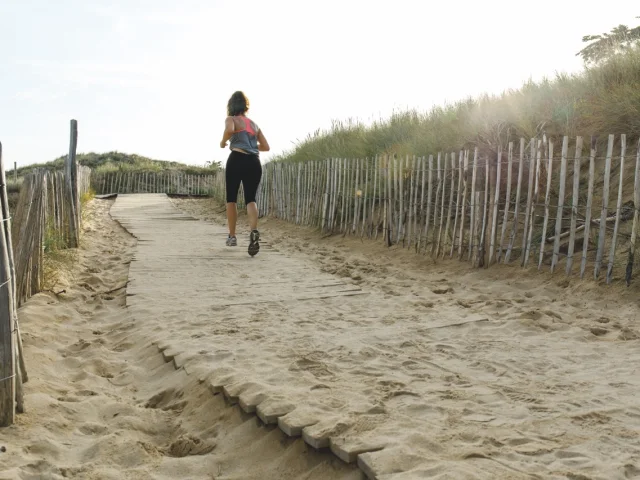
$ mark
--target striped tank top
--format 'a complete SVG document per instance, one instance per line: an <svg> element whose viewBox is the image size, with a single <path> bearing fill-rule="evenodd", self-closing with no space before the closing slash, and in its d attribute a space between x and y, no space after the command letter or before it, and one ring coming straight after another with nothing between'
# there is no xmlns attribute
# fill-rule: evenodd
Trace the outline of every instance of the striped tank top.
<svg viewBox="0 0 640 480"><path fill-rule="evenodd" d="M257 136L259 128L254 122L245 116L240 116L238 117L244 120L245 128L234 132L230 140L230 149L239 149L251 154L259 155Z"/></svg>

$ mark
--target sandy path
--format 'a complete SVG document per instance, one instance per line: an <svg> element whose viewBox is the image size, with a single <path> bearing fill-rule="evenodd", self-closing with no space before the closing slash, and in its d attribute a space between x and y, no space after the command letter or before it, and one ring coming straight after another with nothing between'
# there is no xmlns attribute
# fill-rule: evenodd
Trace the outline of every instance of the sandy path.
<svg viewBox="0 0 640 480"><path fill-rule="evenodd" d="M35 296L19 311L30 378L26 387L27 414L18 416L18 424L0 431L0 443L7 451L0 451L0 479L157 479L214 479L218 480L271 478L317 480L328 478L358 480L361 474L355 469L347 467L331 455L311 452L303 442L290 440L275 427L263 427L255 418L227 405L221 395L215 396L196 378L166 362L149 340L156 332L155 319L132 315L125 306L127 298L125 289L104 293L125 285L136 248L136 241L108 216L113 201L93 201L89 207L82 248L75 252L75 266L66 273L55 290L60 294L44 293Z"/></svg>
<svg viewBox="0 0 640 480"><path fill-rule="evenodd" d="M639 322L638 292L601 287L507 267L475 272L453 261L436 265L420 256L350 239L321 239L313 232L269 220L262 232L274 248L253 261L246 256L242 242L238 252L223 248L224 229L212 225L184 222L174 251L190 257L187 272L175 271L171 312L164 309L156 337L189 368L206 373L213 386L226 385L228 393L251 405L264 401L292 411L279 420L287 428L318 422L304 430L308 442L321 444L329 437L342 450L386 447L380 451L360 455L361 465L377 478L549 478L596 479L633 478L640 475ZM343 288L360 288L365 295L305 299L311 284L328 285L333 281ZM184 209L199 217L221 220L214 203L198 201L176 201ZM272 300L272 302L238 305L242 296ZM150 300L144 308L160 314ZM179 325L166 323L169 318L184 320ZM189 294L195 284L200 294Z"/></svg>

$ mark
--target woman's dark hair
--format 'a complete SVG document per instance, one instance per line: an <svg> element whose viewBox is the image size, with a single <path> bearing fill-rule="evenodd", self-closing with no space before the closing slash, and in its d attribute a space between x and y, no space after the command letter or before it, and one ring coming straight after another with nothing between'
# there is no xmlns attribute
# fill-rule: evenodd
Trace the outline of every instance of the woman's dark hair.
<svg viewBox="0 0 640 480"><path fill-rule="evenodd" d="M250 107L249 101L245 94L241 91L236 91L230 98L228 102L227 108L227 112L228 116L234 116L246 113Z"/></svg>

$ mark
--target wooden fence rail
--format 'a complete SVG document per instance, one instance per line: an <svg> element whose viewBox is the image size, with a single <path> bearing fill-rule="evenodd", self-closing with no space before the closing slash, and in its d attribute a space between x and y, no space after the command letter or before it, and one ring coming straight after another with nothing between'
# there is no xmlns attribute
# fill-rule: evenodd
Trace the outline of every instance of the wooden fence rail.
<svg viewBox="0 0 640 480"><path fill-rule="evenodd" d="M72 119L70 151L64 171L52 172L37 170L24 177L17 206L14 211L10 213L6 185L6 178L0 145L0 343L0 427L11 425L15 419L15 413L24 411L22 386L28 379L24 359L18 319L18 308L27 298L43 290L45 255L48 251L78 246L80 241L81 221L81 198L89 189L91 172L89 168L76 166L75 155L77 135L77 123Z"/></svg>
<svg viewBox="0 0 640 480"><path fill-rule="evenodd" d="M456 258L468 260L478 268L500 263L549 268L552 272L562 268L566 275L574 275L578 264L581 279L588 274L590 264L593 277L611 283L616 276L630 284L636 264L635 252L640 218L640 147L631 153L624 135L610 135L602 141L591 137L588 152L581 137L554 139L543 137L511 142L490 152L478 150L440 153L426 157L398 157L385 155L362 159L331 159L298 163L266 163L257 197L261 215L270 215L301 225L316 227L327 233L381 239L389 246L396 244L436 258ZM224 170L209 181L209 195L224 202ZM626 166L635 159L633 171Z"/></svg>

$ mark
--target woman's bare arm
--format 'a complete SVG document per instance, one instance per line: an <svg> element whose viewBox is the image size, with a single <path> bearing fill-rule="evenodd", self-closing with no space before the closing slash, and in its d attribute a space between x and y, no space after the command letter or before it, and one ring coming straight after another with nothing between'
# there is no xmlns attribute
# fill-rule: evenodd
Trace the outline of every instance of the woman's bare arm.
<svg viewBox="0 0 640 480"><path fill-rule="evenodd" d="M270 147L265 136L264 135L261 129L258 132L258 149L259 151L268 152L270 149Z"/></svg>
<svg viewBox="0 0 640 480"><path fill-rule="evenodd" d="M235 130L235 127L233 117L228 117L226 118L225 123L225 131L224 129L223 137L220 143L220 148L225 148L228 140L231 138Z"/></svg>

